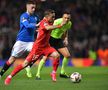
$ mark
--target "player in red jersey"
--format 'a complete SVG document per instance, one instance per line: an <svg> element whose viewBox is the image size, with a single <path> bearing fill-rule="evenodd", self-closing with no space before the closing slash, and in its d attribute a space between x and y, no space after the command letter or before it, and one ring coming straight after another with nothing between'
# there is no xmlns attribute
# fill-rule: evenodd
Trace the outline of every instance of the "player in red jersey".
<svg viewBox="0 0 108 90"><path fill-rule="evenodd" d="M52 80L55 81L56 81L56 71L58 67L59 63L57 63L59 60L59 56L60 56L58 52L53 48L50 46L49 42L50 34L51 30L57 28L61 28L65 23L64 21L62 24L58 25L52 25L55 18L55 12L52 10L50 9L45 11L43 20L41 20L40 25L38 31L37 39L36 40L33 45L33 47L31 51L23 63L23 64L18 65L12 72L5 80L5 85L6 85L10 84L12 77L16 75L16 74L27 66L32 62L35 60L35 61L38 60L43 54L43 59L48 59L46 58L50 56L54 58L53 65L53 70L51 74Z"/></svg>

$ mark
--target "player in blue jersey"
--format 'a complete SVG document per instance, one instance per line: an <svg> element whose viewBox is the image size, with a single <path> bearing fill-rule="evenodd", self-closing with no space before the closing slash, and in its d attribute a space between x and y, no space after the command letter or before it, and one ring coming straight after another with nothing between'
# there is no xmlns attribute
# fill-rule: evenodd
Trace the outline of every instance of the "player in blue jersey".
<svg viewBox="0 0 108 90"><path fill-rule="evenodd" d="M36 3L33 1L31 0L27 2L26 5L26 12L21 15L20 20L20 29L18 33L17 38L12 50L10 58L6 62L1 70L0 75L1 78L2 76L9 68L14 62L15 60L23 55L25 55L23 54L27 51L29 52L32 48L32 47L34 40L34 34L37 26L38 26L37 22L38 24L39 18L35 15L34 14L36 6ZM29 77L31 77L30 74Z"/></svg>

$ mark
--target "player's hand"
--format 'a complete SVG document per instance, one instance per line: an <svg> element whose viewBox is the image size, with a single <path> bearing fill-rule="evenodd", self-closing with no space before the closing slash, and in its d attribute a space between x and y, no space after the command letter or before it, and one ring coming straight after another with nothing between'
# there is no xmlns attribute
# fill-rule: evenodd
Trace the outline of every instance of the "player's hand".
<svg viewBox="0 0 108 90"><path fill-rule="evenodd" d="M61 26L64 26L67 22L66 21L62 21Z"/></svg>
<svg viewBox="0 0 108 90"><path fill-rule="evenodd" d="M40 30L37 29L34 31L38 32Z"/></svg>
<svg viewBox="0 0 108 90"><path fill-rule="evenodd" d="M37 25L36 23L36 27L39 27L40 23L40 21Z"/></svg>
<svg viewBox="0 0 108 90"><path fill-rule="evenodd" d="M68 41L66 37L64 40L65 41L63 41L66 46L68 45Z"/></svg>

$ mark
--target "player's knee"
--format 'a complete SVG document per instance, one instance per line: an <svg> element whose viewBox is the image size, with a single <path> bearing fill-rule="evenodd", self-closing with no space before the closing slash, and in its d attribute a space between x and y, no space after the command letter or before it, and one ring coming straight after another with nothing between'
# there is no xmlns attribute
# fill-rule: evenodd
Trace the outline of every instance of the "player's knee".
<svg viewBox="0 0 108 90"><path fill-rule="evenodd" d="M64 57L69 58L70 58L70 54L65 54Z"/></svg>
<svg viewBox="0 0 108 90"><path fill-rule="evenodd" d="M59 58L60 56L60 54L58 53L56 53L55 58Z"/></svg>
<svg viewBox="0 0 108 90"><path fill-rule="evenodd" d="M60 56L61 55L57 52L54 52L51 56L54 58L59 58Z"/></svg>

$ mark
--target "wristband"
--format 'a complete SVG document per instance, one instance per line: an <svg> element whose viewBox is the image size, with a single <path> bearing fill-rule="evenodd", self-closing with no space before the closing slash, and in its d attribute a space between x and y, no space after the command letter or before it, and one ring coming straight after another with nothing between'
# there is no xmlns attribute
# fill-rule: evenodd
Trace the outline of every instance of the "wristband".
<svg viewBox="0 0 108 90"><path fill-rule="evenodd" d="M61 25L57 25L57 28L61 28L62 26Z"/></svg>

